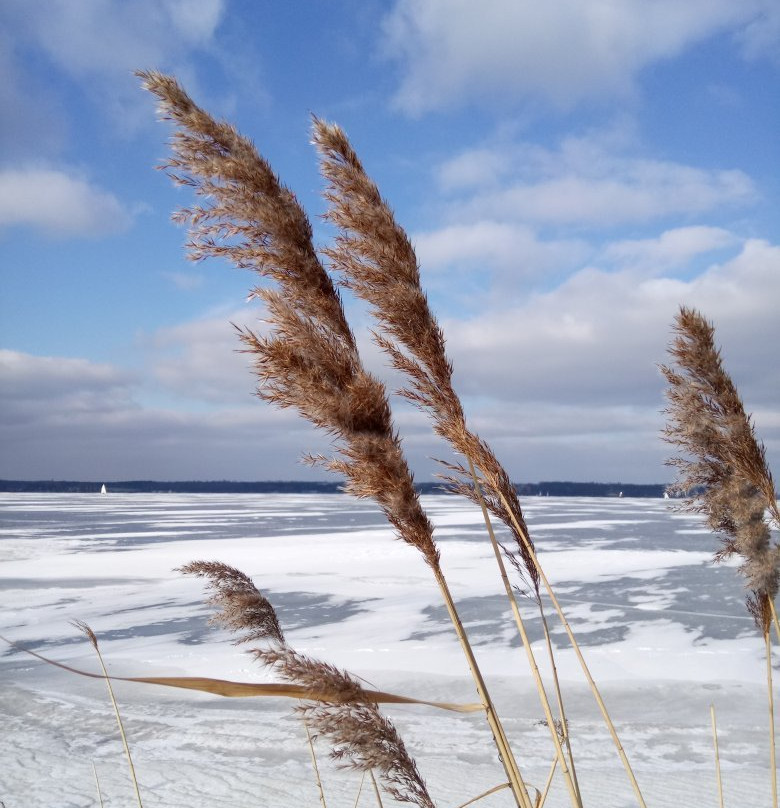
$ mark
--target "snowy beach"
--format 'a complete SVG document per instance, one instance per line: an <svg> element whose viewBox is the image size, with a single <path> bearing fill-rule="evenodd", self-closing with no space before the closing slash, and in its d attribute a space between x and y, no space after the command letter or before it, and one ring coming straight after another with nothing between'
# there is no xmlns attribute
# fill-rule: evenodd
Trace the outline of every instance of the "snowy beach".
<svg viewBox="0 0 780 808"><path fill-rule="evenodd" d="M0 494L0 634L55 660L89 671L99 670L93 650L69 621L84 620L96 631L111 673L122 676L198 675L261 682L268 677L225 632L209 627L202 583L172 571L191 560L219 560L245 571L274 604L289 641L296 649L360 675L377 689L443 701L476 701L472 683L430 572L414 550L398 541L373 505L339 495L121 495ZM545 572L553 583L608 705L649 807L717 804L709 704L717 710L726 801L749 807L770 804L763 643L744 607L742 585L734 569L709 562L718 542L694 516L675 513L661 500L533 497L523 505ZM290 806L319 804L303 729L289 700L231 699L118 681L116 689L146 806ZM0 797L6 808L97 806L93 761L107 805L132 804L133 795L104 682L77 677L5 646L0 654ZM423 501L435 525L443 567L524 772L538 789L544 785L552 759L549 740L501 588L479 510L454 496L424 496ZM482 717L447 713L418 705L386 709L412 752L438 806L454 807L504 779ZM616 808L637 803L561 628L554 628L579 777L587 805ZM355 805L361 775L337 771L326 761L326 743L316 744L330 808ZM520 597L532 641L541 648L539 622L532 604ZM569 803L558 779L545 805L555 808ZM489 808L513 804L506 790L478 803ZM359 805L377 804L366 784Z"/></svg>

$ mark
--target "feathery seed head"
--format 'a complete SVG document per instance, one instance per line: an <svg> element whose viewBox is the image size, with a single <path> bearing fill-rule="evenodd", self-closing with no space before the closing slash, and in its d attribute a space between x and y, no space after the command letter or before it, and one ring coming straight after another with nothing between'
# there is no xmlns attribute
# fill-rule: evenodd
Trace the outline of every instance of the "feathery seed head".
<svg viewBox="0 0 780 808"><path fill-rule="evenodd" d="M694 309L682 307L675 320L675 337L668 350L676 367L660 367L669 385L667 392L669 420L663 438L686 453L669 461L679 472L673 489L688 496L684 507L704 514L709 527L723 536L723 547L716 557L716 561L737 553L743 560L740 570L750 591L749 607L754 615L761 610L760 624L764 624L769 603L778 593L780 551L772 544L770 528L765 515L767 510L780 525L773 480L766 462L764 447L758 440L733 381L723 368L720 352L714 344L714 326Z"/></svg>
<svg viewBox="0 0 780 808"><path fill-rule="evenodd" d="M241 632L235 641L235 644L265 640L270 640L281 645L285 644L284 636L273 606L259 591L248 576L239 570L221 562L193 561L177 569L184 574L208 579L207 587L212 593L208 602L219 609L210 622L221 625L236 633Z"/></svg>
<svg viewBox="0 0 780 808"><path fill-rule="evenodd" d="M429 564L439 564L430 524L423 512L391 420L385 387L363 368L337 289L314 249L310 222L291 190L285 188L251 142L226 123L216 121L192 101L174 79L154 72L139 73L145 87L158 97L162 114L178 127L171 141L173 156L164 166L174 181L191 187L205 203L180 211L176 218L190 226L189 256L196 260L214 256L227 258L240 267L250 269L275 283L275 289L255 289L251 295L264 301L272 332L264 338L247 329L238 329L245 351L251 355L260 384L258 396L278 406L295 408L313 424L329 433L336 440L338 456L324 465L347 476L347 490L357 495L375 497L397 529L400 538L421 550ZM398 499L381 495L381 486L404 494L403 517L386 511L387 504Z"/></svg>
<svg viewBox="0 0 780 808"><path fill-rule="evenodd" d="M435 432L447 440L456 452L469 459L482 473L481 485L489 508L513 531L527 575L538 593L539 576L526 544L530 539L516 492L503 468L488 445L467 428L462 405L452 385L452 366L447 356L444 336L421 287L418 261L409 237L397 222L391 209L367 174L345 134L338 126L313 118L313 141L320 154L321 171L328 183L325 196L330 204L326 217L341 230L334 247L324 251L333 266L343 277L343 284L369 303L384 334L375 335L375 341L390 358L392 366L408 378L408 386L399 393L432 417ZM475 501L480 501L471 474L463 465L444 464L455 476L445 478L456 490ZM511 516L503 504L504 500L510 505Z"/></svg>

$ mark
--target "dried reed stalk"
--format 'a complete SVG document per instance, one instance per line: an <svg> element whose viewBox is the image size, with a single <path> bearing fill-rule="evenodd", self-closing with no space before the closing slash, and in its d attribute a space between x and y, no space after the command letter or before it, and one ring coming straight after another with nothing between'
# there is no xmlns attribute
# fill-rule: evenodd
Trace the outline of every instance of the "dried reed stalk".
<svg viewBox="0 0 780 808"><path fill-rule="evenodd" d="M278 683L237 682L205 677L136 677L108 676L109 680L147 684L198 691L231 698L267 697L300 699L308 694L313 698L324 700L332 699L334 695L323 689L313 695L302 686ZM484 705L478 702L470 703L456 703L428 701L385 692L366 689L367 698L372 702L378 704L393 704L422 705L444 710L462 713L474 713L484 711ZM0 640L22 652L34 657L50 665L80 676L103 680L106 676L75 668L46 657L0 635Z"/></svg>
<svg viewBox="0 0 780 808"><path fill-rule="evenodd" d="M104 808L104 802L102 796L99 780L96 767L94 761L92 761L93 772L98 800L100 808Z"/></svg>
<svg viewBox="0 0 780 808"><path fill-rule="evenodd" d="M774 483L766 461L765 449L759 440L734 383L723 367L721 355L714 341L714 327L696 309L681 307L675 319L673 340L668 350L676 365L660 367L668 383L668 422L663 438L685 453L668 461L679 473L671 490L687 495L682 508L705 515L708 526L721 537L722 546L715 556L716 563L737 554L741 559L740 572L745 579L747 607L764 636L767 666L767 685L769 706L770 764L773 806L778 806L776 754L770 632L780 580L780 546L772 542L770 520L780 527L780 520Z"/></svg>
<svg viewBox="0 0 780 808"><path fill-rule="evenodd" d="M307 744L309 748L311 760L320 801L322 808L327 808L324 790L314 747L314 741L308 725L304 719L303 724L307 739Z"/></svg>
<svg viewBox="0 0 780 808"><path fill-rule="evenodd" d="M466 808L487 797L502 790L510 788L510 785L507 781L506 783L502 783L489 789L475 797L456 807L458 808Z"/></svg>
<svg viewBox="0 0 780 808"><path fill-rule="evenodd" d="M404 374L409 384L399 393L431 416L435 432L444 438L464 460L465 464L442 463L452 474L443 478L457 491L481 506L505 591L528 658L549 727L555 727L551 708L500 552L506 553L520 575L527 580L540 610L539 575L528 549L529 535L515 488L488 444L468 428L460 399L452 386L452 365L446 353L444 336L421 287L418 263L412 244L364 168L342 129L314 118L314 140L321 157L321 170L329 185L325 195L330 204L327 218L341 230L333 248L325 250L335 269L343 275L345 285L369 303L381 330L374 340L387 353L394 368ZM582 806L567 737L568 763L553 728L551 734L573 806ZM497 542L488 518L488 510L502 520L514 535L517 551L511 554ZM556 679L558 703L563 703Z"/></svg>
<svg viewBox="0 0 780 808"><path fill-rule="evenodd" d="M622 763L631 783L634 793L641 808L647 808L634 773L604 701L587 664L579 645L557 597L538 560L529 539L529 552L532 561L538 569L541 581L546 591L571 644L590 689L595 699ZM518 524L518 533L523 536L522 530Z"/></svg>
<svg viewBox="0 0 780 808"><path fill-rule="evenodd" d="M238 333L253 361L260 384L258 396L282 408L291 407L334 438L336 457L311 459L346 478L347 493L376 500L402 540L418 549L435 574L451 617L457 614L441 570L431 524L421 506L392 421L384 386L364 369L338 293L313 246L311 225L291 191L280 184L267 161L258 154L251 142L226 123L216 121L192 101L174 79L155 72L141 72L144 87L157 96L162 116L178 125L172 140L173 156L163 165L174 182L191 187L207 204L181 210L174 218L190 224L189 258L196 260L218 255L274 281L278 289L257 288L251 293L265 302L268 320L275 329L265 338L245 328ZM518 803L530 801L472 653L468 660L487 711L491 729ZM458 619L453 620L468 658L471 651Z"/></svg>
<svg viewBox="0 0 780 808"><path fill-rule="evenodd" d="M259 381L258 396L282 408L294 408L305 418L334 437L336 457L311 459L345 476L347 493L376 500L402 540L419 549L428 564L437 565L439 556L432 537L433 528L419 504L412 478L391 420L390 410L383 385L364 369L337 290L314 250L311 223L292 192L280 183L267 161L257 152L252 143L227 123L218 122L195 104L173 78L154 72L141 72L144 87L158 97L161 115L178 126L170 144L174 155L161 166L175 183L191 187L206 203L180 210L173 219L191 225L187 257L196 261L219 256L274 282L276 289L255 288L250 295L264 301L272 333L264 338L247 329L237 329L246 351L251 355Z"/></svg>
<svg viewBox="0 0 780 808"><path fill-rule="evenodd" d="M114 711L130 774L139 808L142 808L142 801L130 750L120 713L111 683L99 646L97 637L91 627L82 621L76 620L71 623L85 635L94 649L100 664ZM95 772L96 781L97 776Z"/></svg>
<svg viewBox="0 0 780 808"><path fill-rule="evenodd" d="M716 777L720 808L724 808L724 803L723 786L721 774L719 748L715 709L714 705L710 705L712 733L715 759Z"/></svg>

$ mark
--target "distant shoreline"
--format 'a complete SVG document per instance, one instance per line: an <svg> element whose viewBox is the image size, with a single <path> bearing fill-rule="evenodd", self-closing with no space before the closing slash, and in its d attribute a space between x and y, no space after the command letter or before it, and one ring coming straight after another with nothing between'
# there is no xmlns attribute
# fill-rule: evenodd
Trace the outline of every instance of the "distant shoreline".
<svg viewBox="0 0 780 808"><path fill-rule="evenodd" d="M39 480L35 481L15 480L0 480L0 493L99 493L104 482L109 493L254 493L335 494L343 491L341 482L319 481L162 481L150 480L102 481ZM570 496L663 498L666 484L644 484L554 481L542 481L537 483L514 483L518 494L522 496ZM447 493L447 488L436 482L416 483L417 490L422 494Z"/></svg>

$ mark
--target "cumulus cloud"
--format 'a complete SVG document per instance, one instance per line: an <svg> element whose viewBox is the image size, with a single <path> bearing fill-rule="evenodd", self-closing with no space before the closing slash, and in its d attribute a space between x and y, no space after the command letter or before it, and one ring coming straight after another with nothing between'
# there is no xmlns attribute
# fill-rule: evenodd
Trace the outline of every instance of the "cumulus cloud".
<svg viewBox="0 0 780 808"><path fill-rule="evenodd" d="M327 443L291 412L279 412L250 401L250 406L195 412L141 404L143 379L115 367L78 358L42 357L2 349L0 353L0 437L4 450L0 458L0 477L16 479L83 479L87 480L136 479L277 479L312 478L312 473L297 461L304 450L327 451Z"/></svg>
<svg viewBox="0 0 780 808"><path fill-rule="evenodd" d="M653 238L623 240L610 243L604 251L604 258L617 264L657 274L664 270L685 267L695 257L733 246L738 242L738 238L731 232L723 228L700 225L670 229Z"/></svg>
<svg viewBox="0 0 780 808"><path fill-rule="evenodd" d="M444 323L461 389L470 395L491 397L509 402L525 400L544 404L645 406L658 400L662 382L655 365L664 361L670 326L680 304L694 305L716 323L718 339L724 345L724 357L747 400L761 407L775 407L780 374L772 355L780 335L773 303L780 295L780 247L761 241L747 241L737 256L689 280L650 276L636 271L607 272L594 268L583 269L554 290L536 294L516 305L482 313L464 322Z"/></svg>
<svg viewBox="0 0 780 808"><path fill-rule="evenodd" d="M224 0L137 0L131 4L112 0L92 0L76 3L65 0L51 0L39 13L30 13L29 5L23 0L11 0L6 12L47 55L57 67L77 77L104 77L108 74L128 73L142 65L154 65L181 55L186 49L206 44L214 34L224 9Z"/></svg>
<svg viewBox="0 0 780 808"><path fill-rule="evenodd" d="M437 173L443 190L453 198L449 214L463 220L478 218L539 224L609 226L649 221L673 215L689 217L724 206L746 204L756 200L757 193L753 182L743 171L729 169L704 169L638 155L629 151L626 144L617 145L615 135L608 132L564 139L557 148L545 148L528 142L465 152L440 166Z"/></svg>
<svg viewBox="0 0 780 808"><path fill-rule="evenodd" d="M123 231L131 225L132 217L122 204L114 195L97 187L82 177L62 170L41 168L0 170L0 228L18 225L35 227L53 235L67 236L102 235Z"/></svg>
<svg viewBox="0 0 780 808"><path fill-rule="evenodd" d="M489 221L478 221L473 223L444 226L438 230L414 234L414 241L417 254L423 266L434 271L443 267L450 269L459 267L472 273L475 266L485 269L493 268L504 271L510 271L522 276L537 276L541 273L571 267L587 253L588 247L579 240L541 241L530 227L518 224Z"/></svg>
<svg viewBox="0 0 780 808"><path fill-rule="evenodd" d="M247 307L232 312L222 311L156 331L146 342L155 379L166 391L184 399L205 401L212 405L237 405L249 403L256 386L251 371L251 362L247 355L239 351L242 347L232 323L243 326L248 325L258 333L263 333L264 325L258 321L258 310Z"/></svg>
<svg viewBox="0 0 780 808"><path fill-rule="evenodd" d="M664 383L656 365L665 362L673 317L681 304L696 306L714 322L725 363L741 391L775 467L780 461L780 414L775 393L780 386L780 373L774 355L780 333L774 303L780 296L780 247L761 241L747 241L736 256L688 280L651 276L636 270L608 272L594 268L583 269L558 288L533 295L519 303L490 308L466 320L445 320L443 324L455 370L455 381L474 425L489 439L517 479L620 479L626 481L663 481L669 477L661 462L670 452L658 437L663 425Z"/></svg>
<svg viewBox="0 0 780 808"><path fill-rule="evenodd" d="M40 357L0 348L0 369L2 397L3 420L6 425L37 422L42 416L51 421L69 417L89 419L120 409L130 409L134 407L131 394L133 376L108 364L101 364L78 358Z"/></svg>
<svg viewBox="0 0 780 808"><path fill-rule="evenodd" d="M689 47L721 32L736 31L756 22L767 4L762 0L750 0L738 4L725 0L658 0L652 3L636 0L581 2L575 0L546 4L502 0L485 0L477 4L464 0L399 0L384 21L384 45L388 56L399 64L403 76L394 101L401 110L414 114L476 102L507 106L532 98L565 109L587 99L628 95L640 70L660 60L672 58Z"/></svg>
<svg viewBox="0 0 780 808"><path fill-rule="evenodd" d="M585 267L556 288L539 291L518 302L507 300L466 319L442 319L456 382L471 423L491 442L515 479L522 481L559 478L662 482L670 476L662 464L670 450L660 441L664 383L656 365L665 361L671 323L680 304L694 305L715 322L726 365L739 386L775 467L780 457L780 410L777 403L780 375L774 354L780 335L775 303L780 297L780 246L752 239L737 245L738 253L692 278L648 275L644 270ZM73 358L36 357L11 351L0 352L0 434L5 450L0 460L0 477L115 479L152 476L159 478L303 479L322 475L298 464L302 452L329 452L329 442L290 411L279 411L250 397L253 383L227 321L253 321L247 310L219 313L158 332L147 342L149 376L134 375L114 366ZM448 449L434 438L424 415L408 407L396 408L396 419L417 478L428 479L435 467L428 457L449 457ZM701 249L727 242L727 234L707 228L662 234L657 240L621 247L633 253ZM375 348L365 350L368 365L380 371L381 359ZM368 335L359 332L363 347Z"/></svg>

